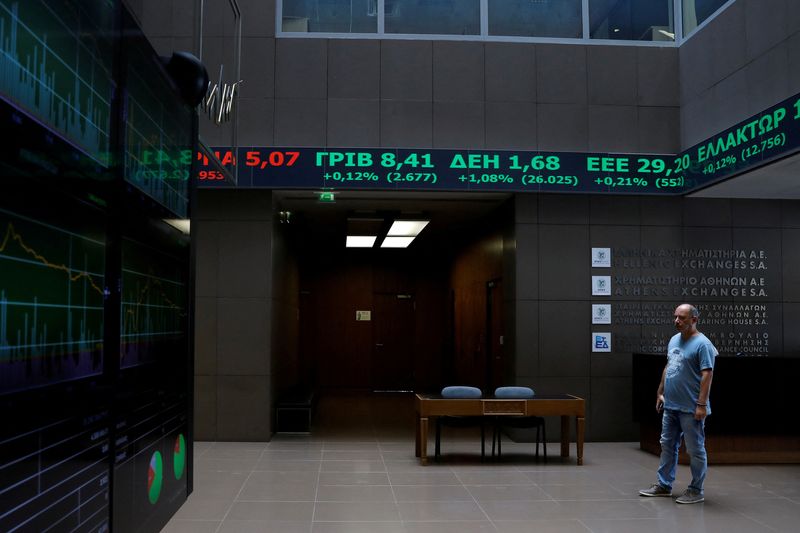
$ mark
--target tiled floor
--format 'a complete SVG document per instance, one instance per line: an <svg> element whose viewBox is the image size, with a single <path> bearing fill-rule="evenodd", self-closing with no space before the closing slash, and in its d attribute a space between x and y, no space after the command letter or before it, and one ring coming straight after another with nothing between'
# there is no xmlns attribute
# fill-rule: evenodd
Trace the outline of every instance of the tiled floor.
<svg viewBox="0 0 800 533"><path fill-rule="evenodd" d="M723 532L800 531L800 466L712 466L708 474L705 504L679 506L668 498L641 498L637 491L653 482L658 458L639 450L637 443L586 443L584 466L576 466L573 446L571 459L561 462L556 442L549 447L549 463L537 462L528 454L533 445L504 442L502 463L480 463L478 437L457 429L443 436L443 462L422 467L414 457L412 413L408 401L379 397L366 401L354 397L322 403L312 437L277 436L269 443L196 442L194 493L163 531L167 532L352 533L591 532ZM681 492L690 479L688 468L681 466L675 490Z"/></svg>

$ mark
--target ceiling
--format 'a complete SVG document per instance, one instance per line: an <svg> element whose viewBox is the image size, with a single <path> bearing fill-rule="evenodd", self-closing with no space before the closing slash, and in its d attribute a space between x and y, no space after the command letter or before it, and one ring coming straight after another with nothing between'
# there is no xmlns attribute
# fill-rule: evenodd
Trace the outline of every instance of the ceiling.
<svg viewBox="0 0 800 533"><path fill-rule="evenodd" d="M309 238L323 238L340 239L343 247L348 218L382 218L388 222L400 218L410 219L419 218L431 220L417 240L430 242L452 239L461 231L477 231L486 217L512 196L508 193L380 191L335 191L335 203L319 202L319 191L297 191L273 191L279 211L291 211L291 221L299 226L309 228Z"/></svg>

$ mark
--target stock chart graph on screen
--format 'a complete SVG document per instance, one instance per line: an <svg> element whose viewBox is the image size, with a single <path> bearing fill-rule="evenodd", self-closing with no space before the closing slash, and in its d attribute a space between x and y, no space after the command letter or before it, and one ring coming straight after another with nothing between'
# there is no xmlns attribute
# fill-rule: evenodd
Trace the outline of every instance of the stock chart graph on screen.
<svg viewBox="0 0 800 533"><path fill-rule="evenodd" d="M102 373L103 340L105 244L102 232L68 229L0 209L0 370L0 389L2 393L96 375Z"/></svg>
<svg viewBox="0 0 800 533"><path fill-rule="evenodd" d="M113 47L109 38L113 24L113 2L98 0L78 2L47 0L28 0L20 1L0 0L0 97L26 113L105 167L110 164L110 132L113 83L111 74Z"/></svg>
<svg viewBox="0 0 800 533"><path fill-rule="evenodd" d="M179 260L133 240L124 239L122 250L121 357L121 369L155 361L162 352L166 355L177 354L175 344L185 341L187 320L186 303L187 289L183 265Z"/></svg>

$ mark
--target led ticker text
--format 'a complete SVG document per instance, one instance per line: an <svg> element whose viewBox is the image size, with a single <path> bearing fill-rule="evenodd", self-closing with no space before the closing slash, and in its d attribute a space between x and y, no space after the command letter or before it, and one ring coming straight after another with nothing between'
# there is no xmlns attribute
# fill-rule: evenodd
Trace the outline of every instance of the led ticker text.
<svg viewBox="0 0 800 533"><path fill-rule="evenodd" d="M407 190L449 190L612 193L617 194L681 194L735 175L800 149L800 94L766 110L678 154L650 155L646 154L580 153L563 152L418 149L261 148L220 149L214 153L224 167L237 175L239 187L283 188ZM205 183L222 181L222 173L208 169L208 159L199 156L201 165L197 178Z"/></svg>
<svg viewBox="0 0 800 533"><path fill-rule="evenodd" d="M288 149L281 148L269 149L241 148L235 153L231 150L216 150L215 155L225 168L238 172L239 186L275 188L341 188L470 190L628 192L675 192L684 185L679 175L681 166L665 156L490 151L349 149L345 150L304 148ZM208 156L197 155L201 165L197 178L202 181L223 181L222 173L208 168Z"/></svg>

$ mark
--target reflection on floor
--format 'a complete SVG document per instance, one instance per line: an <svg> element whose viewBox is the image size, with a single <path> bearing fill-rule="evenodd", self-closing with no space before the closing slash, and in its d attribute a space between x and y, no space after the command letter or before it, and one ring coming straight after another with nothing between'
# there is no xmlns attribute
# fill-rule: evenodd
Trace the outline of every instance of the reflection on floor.
<svg viewBox="0 0 800 533"><path fill-rule="evenodd" d="M480 462L478 434L454 429L443 434L443 461L422 468L414 456L413 407L408 398L377 396L369 398L347 397L321 400L312 436L277 435L269 443L203 442L195 443L195 491L164 532L354 533L587 532L726 532L797 531L800 520L800 466L711 466L706 485L706 503L688 506L676 505L671 498L641 498L637 490L653 483L658 458L639 450L637 443L586 443L584 466L576 466L574 445L569 460L561 462L556 442L547 448L550 453L547 464L533 460L533 445L504 441L502 462ZM675 492L682 492L690 478L687 467L680 466Z"/></svg>

